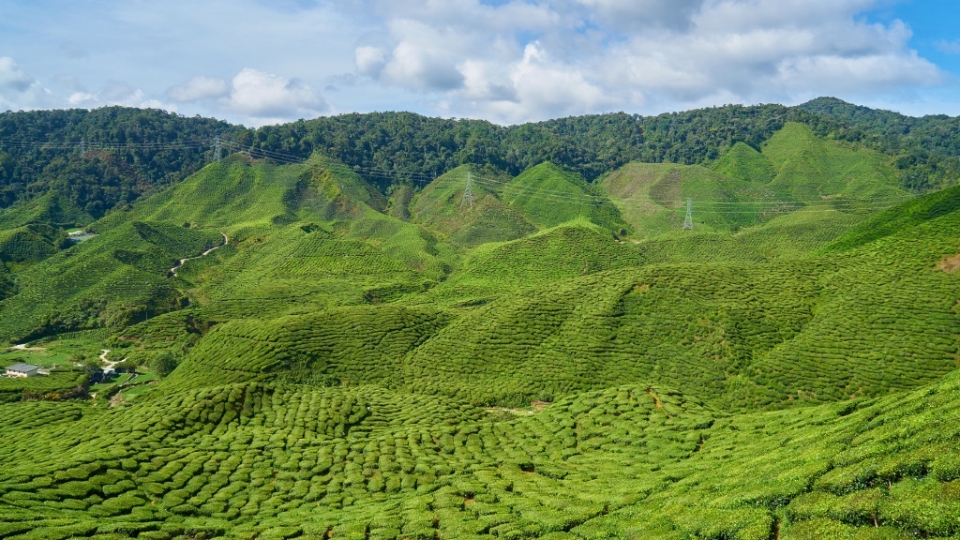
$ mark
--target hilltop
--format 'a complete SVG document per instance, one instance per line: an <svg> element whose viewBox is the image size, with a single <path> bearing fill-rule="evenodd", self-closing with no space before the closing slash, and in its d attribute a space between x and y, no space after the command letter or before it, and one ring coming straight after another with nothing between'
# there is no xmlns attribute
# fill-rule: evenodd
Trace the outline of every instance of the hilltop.
<svg viewBox="0 0 960 540"><path fill-rule="evenodd" d="M136 119L149 134L152 118L197 130L226 128L227 156L186 154L178 166L162 156L99 177L98 168L125 153L62 156L60 164L104 185L96 206L44 175L39 152L8 153L3 163L34 163L6 179L36 174L32 189L4 188L11 205L0 216L0 338L14 347L0 351L0 367L32 362L50 375L0 379L0 462L0 537L14 539L356 538L361 539L687 539L952 538L960 534L960 456L956 448L960 378L960 189L948 166L957 155L944 141L924 155L875 123L944 126L954 118L911 119L822 99L797 107L727 107L647 118L607 114L505 128L481 122L428 119L404 113L349 115L255 130L120 109L67 114L69 127L29 132L67 138L100 122L119 129ZM0 129L32 118L8 113L0 116ZM917 185L914 178L936 164L937 172ZM125 183L137 173L143 191ZM689 200L693 227L684 228Z"/></svg>

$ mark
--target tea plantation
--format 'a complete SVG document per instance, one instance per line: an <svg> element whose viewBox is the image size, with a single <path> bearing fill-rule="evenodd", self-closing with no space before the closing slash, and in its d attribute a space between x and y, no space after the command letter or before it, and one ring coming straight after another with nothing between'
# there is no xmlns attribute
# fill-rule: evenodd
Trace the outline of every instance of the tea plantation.
<svg viewBox="0 0 960 540"><path fill-rule="evenodd" d="M960 538L960 186L920 196L900 187L894 157L857 143L819 137L808 125L787 123L765 140L733 143L702 165L630 162L591 182L575 171L544 161L514 176L489 164L470 163L379 191L360 175L373 173L318 154L303 162L235 154L94 221L45 194L0 213L0 337L11 347L0 355L0 367L35 361L50 372L34 378L0 377L0 539L274 539L321 538L413 540L526 538L707 540ZM693 200L693 230L683 230L687 200ZM90 238L72 242L67 231L77 226Z"/></svg>

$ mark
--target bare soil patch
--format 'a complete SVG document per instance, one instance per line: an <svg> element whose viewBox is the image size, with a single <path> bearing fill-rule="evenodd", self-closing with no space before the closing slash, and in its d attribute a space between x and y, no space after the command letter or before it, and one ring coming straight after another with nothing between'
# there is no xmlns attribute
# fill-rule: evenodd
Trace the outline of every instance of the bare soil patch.
<svg viewBox="0 0 960 540"><path fill-rule="evenodd" d="M960 253L951 257L944 257L941 261L937 266L938 269L948 273L952 273L960 270Z"/></svg>

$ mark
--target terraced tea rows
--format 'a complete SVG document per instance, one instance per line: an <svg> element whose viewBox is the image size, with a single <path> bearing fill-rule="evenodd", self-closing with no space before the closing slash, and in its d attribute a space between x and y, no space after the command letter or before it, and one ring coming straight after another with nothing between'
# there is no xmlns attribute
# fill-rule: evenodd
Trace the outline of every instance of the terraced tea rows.
<svg viewBox="0 0 960 540"><path fill-rule="evenodd" d="M403 356L420 345L447 324L449 317L433 310L413 309L389 306L367 306L339 308L309 315L285 317L272 320L235 321L218 326L191 351L186 364L176 372L170 383L189 386L219 384L225 382L216 374L231 373L229 383L241 378L263 377L267 373L286 381L307 382L323 386L378 382L395 378Z"/></svg>
<svg viewBox="0 0 960 540"><path fill-rule="evenodd" d="M62 422L34 432L35 441L53 435L51 453L24 442L6 450L30 459L4 471L0 501L6 536L25 532L51 538L80 534L168 538L183 534L215 536L280 535L290 537L330 534L351 538L518 537L581 538L611 536L674 538L696 535L766 539L777 529L785 538L804 538L830 531L948 536L960 532L960 524L948 517L960 499L953 485L960 474L952 441L957 435L956 375L945 382L915 393L873 403L861 402L732 417L658 387L625 386L563 399L536 414L500 421L479 410L441 399L392 393L376 387L312 389L306 387L247 384L184 392L126 409L87 415L72 427L95 421L101 428L94 438L82 442L62 430Z"/></svg>
<svg viewBox="0 0 960 540"><path fill-rule="evenodd" d="M134 221L59 253L33 266L17 285L18 294L2 301L3 317L0 323L0 336L18 342L49 334L106 326L128 325L135 317L166 312L181 307L183 295L167 278L169 270L179 258L192 256L222 241L214 231L198 231L168 224L150 224Z"/></svg>
<svg viewBox="0 0 960 540"><path fill-rule="evenodd" d="M591 185L578 175L545 162L515 177L468 164L444 174L418 193L408 177L386 197L344 166L318 156L303 163L276 165L235 154L183 182L90 225L100 235L76 247L45 249L62 231L18 222L0 232L0 338L43 338L49 365L70 366L44 378L0 379L0 437L0 538L65 540L69 538L182 540L208 538L496 539L500 538L593 539L947 538L960 536L958 394L960 205L954 190L921 198L876 215L902 198L889 157L849 144L815 138L807 127L791 124L757 149L737 143L708 167L633 163ZM102 356L105 348L118 369L151 370L134 389L101 382L96 400L81 399L89 378L74 364ZM56 215L55 197L2 216ZM695 231L680 229L687 197L694 198ZM229 243L170 272L174 264L224 242ZM462 195L470 177L474 204Z"/></svg>

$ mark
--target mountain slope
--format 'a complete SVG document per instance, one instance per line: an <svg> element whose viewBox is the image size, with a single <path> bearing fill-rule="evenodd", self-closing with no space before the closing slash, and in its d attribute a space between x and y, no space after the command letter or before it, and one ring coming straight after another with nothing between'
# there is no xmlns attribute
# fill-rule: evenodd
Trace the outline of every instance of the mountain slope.
<svg viewBox="0 0 960 540"><path fill-rule="evenodd" d="M565 171L550 163L543 163L527 170L509 182L501 185L480 183L490 189L497 189L503 201L533 224L542 229L549 228L580 218L584 219L616 233L627 226L622 220L618 209L597 190L583 180L579 175Z"/></svg>
<svg viewBox="0 0 960 540"><path fill-rule="evenodd" d="M5 462L18 458L0 474L0 512L8 535L59 537L81 534L96 537L242 536L416 538L489 538L524 535L545 538L633 537L638 538L730 537L763 540L779 534L786 538L856 538L948 537L960 531L956 521L958 465L951 443L957 436L957 376L914 392L871 401L733 416L660 385L623 385L564 398L534 414L503 418L441 398L389 392L376 387L324 388L290 385L240 384L171 393L131 407L108 410L56 409L39 402L14 405L0 425L0 430L22 429L30 417L44 416L46 425L30 427L31 440L13 440L1 450Z"/></svg>
<svg viewBox="0 0 960 540"><path fill-rule="evenodd" d="M709 170L703 167L668 164L631 163L605 177L599 185L619 207L625 218L633 227L640 238L649 238L680 230L684 222L686 203L689 198L693 203L695 229L707 231L727 232L761 223L766 213L776 213L794 209L777 203L775 192L760 183L734 179Z"/></svg>
<svg viewBox="0 0 960 540"><path fill-rule="evenodd" d="M412 218L415 222L448 236L451 242L468 247L474 247L484 243L510 241L530 234L538 230L518 212L500 201L492 189L494 181L505 181L509 179L504 175L492 175L490 171L476 172L472 166L462 166L443 175L428 185L419 193L411 206ZM472 183L473 203L465 203L463 197L468 175L475 176L478 181Z"/></svg>
<svg viewBox="0 0 960 540"><path fill-rule="evenodd" d="M8 340L21 341L55 333L106 326L121 326L129 324L137 317L146 317L180 308L186 300L175 281L168 278L168 274L179 258L194 256L223 240L215 231L199 231L168 224L132 221L59 253L31 267L17 282L18 293L0 302L0 336Z"/></svg>
<svg viewBox="0 0 960 540"><path fill-rule="evenodd" d="M817 138L809 127L798 124L789 124L762 145L762 154L770 159L777 171L777 175L769 184L781 197L806 203L816 202L825 198L842 197L880 201L891 200L906 194L897 186L897 176L889 158L875 151L842 145L838 143Z"/></svg>

